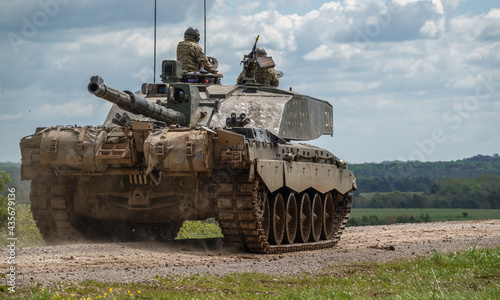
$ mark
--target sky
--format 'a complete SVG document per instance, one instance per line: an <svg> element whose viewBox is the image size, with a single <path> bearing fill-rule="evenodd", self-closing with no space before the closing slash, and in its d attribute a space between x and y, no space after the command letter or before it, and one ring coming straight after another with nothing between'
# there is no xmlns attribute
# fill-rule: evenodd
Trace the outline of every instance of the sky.
<svg viewBox="0 0 500 300"><path fill-rule="evenodd" d="M248 53L259 34L258 45L264 47L276 63L276 69L286 74L280 80L280 87L329 101L334 107L334 135L306 142L325 148L349 163L379 162L396 160L448 161L466 158L479 154L490 155L500 152L500 2L491 0L354 0L329 1L305 0L254 1L232 0L207 0L207 55L217 57L220 72L224 74L223 84L234 84L241 69L240 62L244 54ZM110 104L88 93L86 87L92 75L100 75L108 85L121 90L140 90L142 82L153 82L154 1L106 0L1 0L0 9L0 161L20 162L19 139L35 132L36 127L56 125L101 125L108 112ZM187 27L196 26L202 34L200 44L203 48L203 1L157 0L157 71L163 59L175 59L176 47Z"/></svg>

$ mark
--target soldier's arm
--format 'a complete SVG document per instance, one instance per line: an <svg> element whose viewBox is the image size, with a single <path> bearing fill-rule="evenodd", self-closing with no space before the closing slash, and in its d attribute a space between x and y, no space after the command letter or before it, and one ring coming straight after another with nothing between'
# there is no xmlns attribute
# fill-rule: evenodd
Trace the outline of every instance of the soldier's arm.
<svg viewBox="0 0 500 300"><path fill-rule="evenodd" d="M195 56L199 66L204 68L207 72L211 73L216 74L218 73L216 69L212 66L206 57L206 56L203 52L201 47L199 45L195 44L192 46L194 47L193 49L195 52Z"/></svg>
<svg viewBox="0 0 500 300"><path fill-rule="evenodd" d="M202 51L201 56L201 61L202 65L206 71L210 73L217 74L218 72L211 64L208 60L205 54Z"/></svg>
<svg viewBox="0 0 500 300"><path fill-rule="evenodd" d="M275 70L273 69L271 69L271 73L270 71L271 77L270 84L273 86L279 86L279 79Z"/></svg>

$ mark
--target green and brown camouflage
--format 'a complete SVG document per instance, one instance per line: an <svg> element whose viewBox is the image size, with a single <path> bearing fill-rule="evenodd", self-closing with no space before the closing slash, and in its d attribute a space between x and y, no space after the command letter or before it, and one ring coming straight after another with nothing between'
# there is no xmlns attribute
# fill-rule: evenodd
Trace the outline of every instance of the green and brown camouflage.
<svg viewBox="0 0 500 300"><path fill-rule="evenodd" d="M177 47L177 60L181 62L183 67L183 72L197 72L203 67L207 72L215 74L217 73L217 71L208 60L201 47L197 43L194 39L190 38L186 38L185 40L180 42Z"/></svg>

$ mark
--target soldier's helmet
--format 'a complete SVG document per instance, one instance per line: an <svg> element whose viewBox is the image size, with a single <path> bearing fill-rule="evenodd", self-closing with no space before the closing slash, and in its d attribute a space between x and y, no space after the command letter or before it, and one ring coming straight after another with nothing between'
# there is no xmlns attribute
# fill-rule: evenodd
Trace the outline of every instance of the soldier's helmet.
<svg viewBox="0 0 500 300"><path fill-rule="evenodd" d="M195 27L191 27L187 28L184 34L184 38L193 38L197 43L200 39L200 35L199 30Z"/></svg>
<svg viewBox="0 0 500 300"><path fill-rule="evenodd" d="M256 49L256 53L258 57L267 56L267 53L265 49L261 47L257 47Z"/></svg>

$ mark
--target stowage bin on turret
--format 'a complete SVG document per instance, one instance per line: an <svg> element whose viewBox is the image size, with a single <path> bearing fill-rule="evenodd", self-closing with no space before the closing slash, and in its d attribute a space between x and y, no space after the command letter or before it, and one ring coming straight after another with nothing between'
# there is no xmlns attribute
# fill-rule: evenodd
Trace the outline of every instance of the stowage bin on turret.
<svg viewBox="0 0 500 300"><path fill-rule="evenodd" d="M220 75L193 73L182 74L180 62L166 60L162 65L162 83L144 84L138 93L117 90L105 85L100 76L93 76L88 85L89 92L114 104L102 127L39 127L35 133L21 140L22 164L22 180L31 180L31 208L38 227L47 242L71 241L81 236L125 240L151 238L166 240L175 238L184 220L203 220L213 217L218 221L227 244L233 244L254 252L274 253L325 248L337 244L350 214L351 192L356 189L355 177L343 161L325 149L291 141L309 140L333 133L333 109L328 102L298 93L261 85L251 82L244 85L220 85Z"/></svg>

